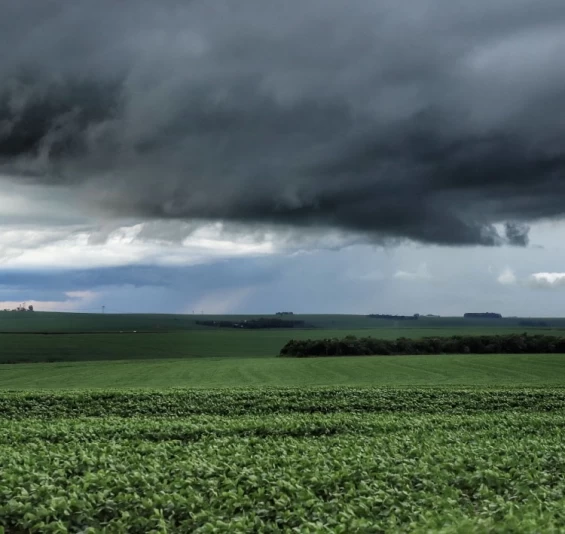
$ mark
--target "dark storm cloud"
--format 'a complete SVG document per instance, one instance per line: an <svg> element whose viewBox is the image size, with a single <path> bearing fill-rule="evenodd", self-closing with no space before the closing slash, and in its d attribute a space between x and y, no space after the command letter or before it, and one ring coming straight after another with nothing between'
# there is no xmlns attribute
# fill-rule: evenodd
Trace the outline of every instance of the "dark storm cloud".
<svg viewBox="0 0 565 534"><path fill-rule="evenodd" d="M526 246L529 241L529 226L522 224L510 223L506 223L505 228L505 233L509 243L520 246Z"/></svg>
<svg viewBox="0 0 565 534"><path fill-rule="evenodd" d="M560 112L565 104L565 73L561 58L565 45L565 4L560 0L480 0L466 5L440 0L323 2L319 0L273 3L248 0L234 4L226 0L93 2L62 0L46 2L1 0L0 43L0 171L17 179L74 186L84 200L114 215L193 220L217 219L240 223L334 228L368 235L368 239L407 239L438 244L527 245L528 222L565 215L565 125Z"/></svg>

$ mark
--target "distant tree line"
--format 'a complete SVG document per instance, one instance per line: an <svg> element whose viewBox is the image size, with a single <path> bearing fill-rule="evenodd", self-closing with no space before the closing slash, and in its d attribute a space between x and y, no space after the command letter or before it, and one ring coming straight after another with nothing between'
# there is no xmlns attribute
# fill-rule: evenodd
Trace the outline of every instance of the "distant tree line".
<svg viewBox="0 0 565 534"><path fill-rule="evenodd" d="M276 315L279 316L286 316L293 315L295 314L291 311L283 311L279 312L276 312Z"/></svg>
<svg viewBox="0 0 565 534"><path fill-rule="evenodd" d="M303 320L286 320L275 318L260 318L241 321L236 321L222 320L218 321L210 320L197 320L195 324L210 327L227 328L259 329L272 328L292 328L306 325Z"/></svg>
<svg viewBox="0 0 565 534"><path fill-rule="evenodd" d="M411 316L398 315L378 314L370 314L366 317L378 319L397 320L418 320L419 318L419 314L415 314Z"/></svg>
<svg viewBox="0 0 565 534"><path fill-rule="evenodd" d="M466 313L464 314L464 318L481 318L494 319L498 319L502 318L502 315L498 313L488 312L484 312L486 313Z"/></svg>
<svg viewBox="0 0 565 534"><path fill-rule="evenodd" d="M6 312L33 312L34 310L33 305L25 306L27 305L23 304L13 309L7 309L7 308L2 311Z"/></svg>
<svg viewBox="0 0 565 534"><path fill-rule="evenodd" d="M342 339L296 340L291 340L280 350L280 356L299 357L324 356L375 355L411 355L434 354L486 354L505 353L510 354L565 353L565 338L552 336L525 334L469 336L458 336L414 339L400 338L393 340L386 340L369 337L357 338L353 336L348 336Z"/></svg>

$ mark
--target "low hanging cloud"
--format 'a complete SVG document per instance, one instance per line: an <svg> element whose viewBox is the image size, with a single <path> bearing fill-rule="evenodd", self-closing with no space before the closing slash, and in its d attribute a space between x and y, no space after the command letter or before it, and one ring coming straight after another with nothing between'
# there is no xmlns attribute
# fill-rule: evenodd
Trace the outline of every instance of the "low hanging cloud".
<svg viewBox="0 0 565 534"><path fill-rule="evenodd" d="M559 112L565 103L565 75L561 64L565 42L565 3L559 0L528 0L477 1L464 7L439 0L393 2L303 0L276 4L245 0L235 5L227 0L100 1L88 3L65 0L46 2L1 0L0 44L5 52L0 60L0 172L16 182L45 185L58 200L71 189L74 200L107 216L190 221L223 221L234 224L337 229L375 241L408 239L445 245L528 245L528 223L565 215L565 125Z"/></svg>
<svg viewBox="0 0 565 534"><path fill-rule="evenodd" d="M528 285L533 287L544 288L552 288L565 287L565 273L561 272L541 272L539 273L535 273L530 276L527 281Z"/></svg>
<svg viewBox="0 0 565 534"><path fill-rule="evenodd" d="M512 285L516 284L518 280L515 274L512 269L508 268L505 268L498 277L497 280L500 284L505 285Z"/></svg>
<svg viewBox="0 0 565 534"><path fill-rule="evenodd" d="M0 268L5 270L22 269L41 269L46 265L58 269L73 269L103 268L134 264L149 264L165 266L188 266L240 257L260 257L272 255L276 252L276 243L266 241L259 243L251 239L226 239L217 228L203 225L191 234L177 242L155 238L155 234L144 234L145 224L126 226L110 229L100 238L92 228L73 228L71 233L68 227L46 229L34 228L4 227L0 235Z"/></svg>
<svg viewBox="0 0 565 534"><path fill-rule="evenodd" d="M394 274L393 278L400 280L428 280L432 278L426 263L421 263L415 271L409 271L399 270Z"/></svg>
<svg viewBox="0 0 565 534"><path fill-rule="evenodd" d="M542 289L548 289L565 287L565 272L537 272L524 277L518 277L512 269L507 267L500 274L496 279L499 284L509 286L519 286Z"/></svg>

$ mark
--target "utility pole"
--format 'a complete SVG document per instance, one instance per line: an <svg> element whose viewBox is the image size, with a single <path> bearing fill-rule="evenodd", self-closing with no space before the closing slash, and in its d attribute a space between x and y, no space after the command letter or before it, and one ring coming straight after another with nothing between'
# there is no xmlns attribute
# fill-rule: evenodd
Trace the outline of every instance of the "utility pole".
<svg viewBox="0 0 565 534"><path fill-rule="evenodd" d="M102 305L102 314L106 313L105 312L105 307L106 306Z"/></svg>

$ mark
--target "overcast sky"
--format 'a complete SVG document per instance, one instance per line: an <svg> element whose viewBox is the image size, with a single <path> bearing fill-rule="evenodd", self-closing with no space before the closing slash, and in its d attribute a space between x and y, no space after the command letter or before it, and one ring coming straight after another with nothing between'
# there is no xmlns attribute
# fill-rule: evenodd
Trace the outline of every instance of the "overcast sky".
<svg viewBox="0 0 565 534"><path fill-rule="evenodd" d="M176 1L0 0L0 228L0 308L25 302L43 310L138 312L270 313L275 311L460 315L467 311L496 311L506 315L565 316L565 114L565 73L562 57L565 46L565 3L561 0L479 0L465 4L444 0L305 0L285 2L210 0Z"/></svg>

